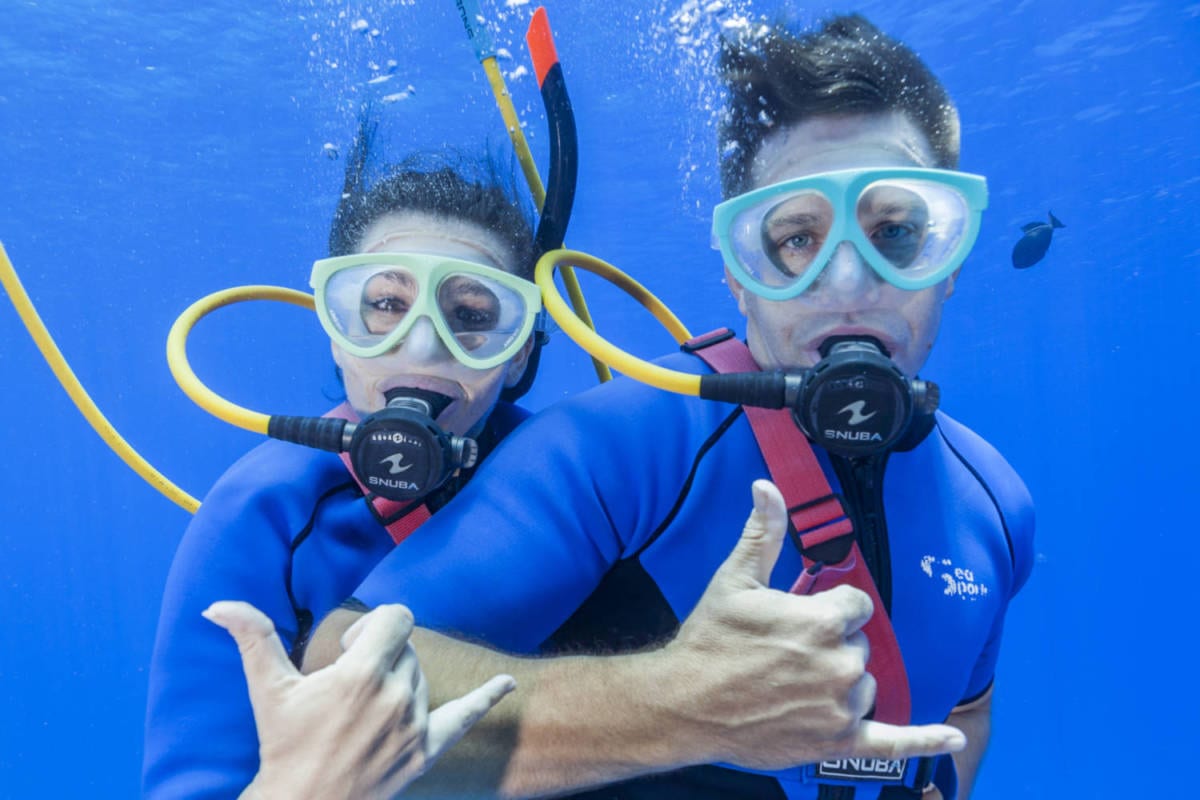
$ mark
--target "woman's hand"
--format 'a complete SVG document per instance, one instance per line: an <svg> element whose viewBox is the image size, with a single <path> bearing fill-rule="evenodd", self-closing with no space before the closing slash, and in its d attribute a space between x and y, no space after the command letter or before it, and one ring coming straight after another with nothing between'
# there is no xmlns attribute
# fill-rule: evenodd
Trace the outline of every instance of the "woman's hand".
<svg viewBox="0 0 1200 800"><path fill-rule="evenodd" d="M270 619L246 602L221 601L210 606L203 615L232 634L241 653L260 743L260 771L241 797L262 800L316 798L326 800L394 797L421 774L514 687L510 676L496 676L468 694L429 713L427 685L412 647L407 643L414 623L410 611L401 605L384 605L364 616L343 636L344 653L330 666L306 676L300 674L288 658Z"/></svg>

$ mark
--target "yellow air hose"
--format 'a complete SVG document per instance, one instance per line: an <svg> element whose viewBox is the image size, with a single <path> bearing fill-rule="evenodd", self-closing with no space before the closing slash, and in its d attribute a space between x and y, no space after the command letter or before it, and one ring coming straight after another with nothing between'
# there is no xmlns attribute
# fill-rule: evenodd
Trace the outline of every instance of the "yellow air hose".
<svg viewBox="0 0 1200 800"><path fill-rule="evenodd" d="M535 272L535 281L542 290L544 306L565 333L592 357L603 361L630 377L658 388L682 394L699 396L701 376L667 369L640 359L606 341L577 317L565 303L554 284L553 272L556 267L561 270L565 264L590 272L608 280L626 292L654 315L680 345L691 338L689 331L667 307L643 286L614 266L584 252L561 249L544 254L539 260Z"/></svg>
<svg viewBox="0 0 1200 800"><path fill-rule="evenodd" d="M47 363L69 396L88 422L110 448L136 473L159 492L191 514L199 507L199 502L162 475L126 442L94 403L66 361L41 319L19 279L2 243L0 243L0 279L20 317Z"/></svg>
<svg viewBox="0 0 1200 800"><path fill-rule="evenodd" d="M270 416L241 407L219 396L200 381L191 367L186 354L187 338L195 324L203 317L221 307L249 300L275 300L314 310L315 304L313 296L300 291L277 286L252 285L230 288L213 293L193 303L177 319L170 330L167 341L167 361L172 374L182 390L199 406L218 418L249 431L267 435Z"/></svg>

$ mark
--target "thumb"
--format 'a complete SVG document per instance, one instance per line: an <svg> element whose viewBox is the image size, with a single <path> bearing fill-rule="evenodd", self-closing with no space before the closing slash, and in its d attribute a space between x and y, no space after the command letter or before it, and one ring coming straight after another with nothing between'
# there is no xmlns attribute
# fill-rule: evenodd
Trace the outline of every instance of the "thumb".
<svg viewBox="0 0 1200 800"><path fill-rule="evenodd" d="M764 586L769 585L770 574L778 558L787 526L787 513L782 495L774 484L766 480L758 480L752 484L752 493L754 506L737 544L720 569L720 573L743 583L749 582Z"/></svg>
<svg viewBox="0 0 1200 800"><path fill-rule="evenodd" d="M258 706L261 694L280 682L293 677L298 677L299 673L289 659L270 619L256 608L248 603L237 601L218 601L202 612L203 616L224 629L234 638L240 652L253 706Z"/></svg>
<svg viewBox="0 0 1200 800"><path fill-rule="evenodd" d="M456 742L506 695L516 687L515 679L507 675L498 675L464 696L441 705L430 714L427 728L426 763L430 763Z"/></svg>

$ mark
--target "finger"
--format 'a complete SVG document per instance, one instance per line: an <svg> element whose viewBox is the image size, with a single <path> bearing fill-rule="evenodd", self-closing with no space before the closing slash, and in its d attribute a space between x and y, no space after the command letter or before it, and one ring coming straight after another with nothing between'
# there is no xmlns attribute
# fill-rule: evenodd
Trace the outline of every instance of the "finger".
<svg viewBox="0 0 1200 800"><path fill-rule="evenodd" d="M459 739L505 696L516 688L515 679L507 675L498 675L466 695L446 703L432 712L429 717L426 750L427 763L431 763Z"/></svg>
<svg viewBox="0 0 1200 800"><path fill-rule="evenodd" d="M413 705L414 717L416 712L420 712L422 726L427 724L429 701L429 690L428 683L424 675L423 670L417 668L414 675L414 685L412 689L413 695Z"/></svg>
<svg viewBox="0 0 1200 800"><path fill-rule="evenodd" d="M787 525L786 505L779 491L770 481L758 480L752 486L753 508L737 544L722 566L721 571L740 580L752 582L764 586L769 585L770 574L779 555Z"/></svg>
<svg viewBox="0 0 1200 800"><path fill-rule="evenodd" d="M863 674L851 689L847 702L850 710L856 720L861 720L871 709L875 704L878 687L876 678L869 672L864 672Z"/></svg>
<svg viewBox="0 0 1200 800"><path fill-rule="evenodd" d="M396 665L405 650L414 625L412 614L404 605L389 604L376 607L355 623L360 628L354 636L344 636L345 652L336 660L341 664L356 665L384 672L391 671Z"/></svg>
<svg viewBox="0 0 1200 800"><path fill-rule="evenodd" d="M343 652L349 648L361 633L365 625L364 621L367 612L357 612L358 615L352 624L342 634L339 641Z"/></svg>
<svg viewBox="0 0 1200 800"><path fill-rule="evenodd" d="M209 606L201 615L228 631L236 642L240 653L252 700L256 706L258 695L269 687L285 679L298 676L298 672L289 659L271 620L254 606L240 601L219 601Z"/></svg>
<svg viewBox="0 0 1200 800"><path fill-rule="evenodd" d="M941 724L910 726L897 726L868 720L863 722L859 727L849 756L893 760L910 757L930 756L962 751L968 742L962 731L949 725Z"/></svg>
<svg viewBox="0 0 1200 800"><path fill-rule="evenodd" d="M417 654L409 642L391 669L393 678L397 687L403 687L408 695L415 697L424 677L420 667Z"/></svg>
<svg viewBox="0 0 1200 800"><path fill-rule="evenodd" d="M847 584L843 584L810 596L831 604L835 614L841 618L845 627L843 636L849 637L860 630L869 620L874 612L874 606L870 596L865 592Z"/></svg>
<svg viewBox="0 0 1200 800"><path fill-rule="evenodd" d="M850 634L845 637L845 646L849 649L857 652L865 669L865 665L869 662L870 652L870 643L868 638L865 633L860 630Z"/></svg>

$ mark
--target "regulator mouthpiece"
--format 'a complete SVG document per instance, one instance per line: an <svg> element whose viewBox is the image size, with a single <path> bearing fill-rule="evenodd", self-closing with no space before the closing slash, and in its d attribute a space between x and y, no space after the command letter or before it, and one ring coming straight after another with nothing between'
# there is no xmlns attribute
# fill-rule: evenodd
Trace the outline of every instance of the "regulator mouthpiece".
<svg viewBox="0 0 1200 800"><path fill-rule="evenodd" d="M907 377L888 357L882 344L873 337L833 337L821 346L822 360L804 375L792 407L794 419L809 438L831 452L848 457L860 457L888 451L904 436L915 413L931 413L938 407L939 393L936 384Z"/></svg>
<svg viewBox="0 0 1200 800"><path fill-rule="evenodd" d="M448 434L434 420L452 401L449 397L421 389L401 388L384 393L388 406L364 420L355 427L349 449L355 473L369 490L385 498L399 502L419 500L438 488L459 469L474 467L478 457L477 443L473 439Z"/></svg>

